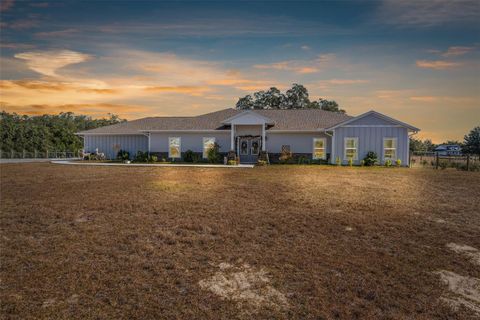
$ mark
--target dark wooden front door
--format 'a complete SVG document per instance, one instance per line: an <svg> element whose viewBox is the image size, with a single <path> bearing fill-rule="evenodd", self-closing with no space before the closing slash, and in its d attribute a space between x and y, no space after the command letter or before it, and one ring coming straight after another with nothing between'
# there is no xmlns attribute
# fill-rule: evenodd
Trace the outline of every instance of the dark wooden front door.
<svg viewBox="0 0 480 320"><path fill-rule="evenodd" d="M261 149L261 138L259 137L248 138L240 137L239 140L239 155L241 163L257 163L259 153Z"/></svg>

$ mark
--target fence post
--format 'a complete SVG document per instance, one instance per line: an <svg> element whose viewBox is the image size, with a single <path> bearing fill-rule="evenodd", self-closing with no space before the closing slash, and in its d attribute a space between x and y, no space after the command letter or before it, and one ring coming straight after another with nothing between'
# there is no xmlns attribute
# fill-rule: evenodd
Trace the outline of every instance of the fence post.
<svg viewBox="0 0 480 320"><path fill-rule="evenodd" d="M466 170L469 171L470 158L470 154L467 154L467 157Z"/></svg>
<svg viewBox="0 0 480 320"><path fill-rule="evenodd" d="M439 165L439 156L437 152L436 154L436 169L438 169Z"/></svg>

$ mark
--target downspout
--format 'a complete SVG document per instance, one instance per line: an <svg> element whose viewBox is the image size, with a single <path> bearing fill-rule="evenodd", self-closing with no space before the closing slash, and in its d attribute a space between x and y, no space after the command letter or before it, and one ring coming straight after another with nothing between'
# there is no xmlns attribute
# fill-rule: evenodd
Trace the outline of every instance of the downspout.
<svg viewBox="0 0 480 320"><path fill-rule="evenodd" d="M335 162L334 163L335 151L334 134L334 129L330 135L325 129L324 132L326 135L331 137L332 144L331 149L332 147L331 156L331 164L334 164Z"/></svg>
<svg viewBox="0 0 480 320"><path fill-rule="evenodd" d="M408 135L407 147L408 157L408 167L410 167L411 166L410 161L410 138L419 132L417 131L413 131L412 133Z"/></svg>
<svg viewBox="0 0 480 320"><path fill-rule="evenodd" d="M148 157L150 157L150 147L151 143L150 145L151 141L150 136L150 132L149 132L142 134L148 138Z"/></svg>

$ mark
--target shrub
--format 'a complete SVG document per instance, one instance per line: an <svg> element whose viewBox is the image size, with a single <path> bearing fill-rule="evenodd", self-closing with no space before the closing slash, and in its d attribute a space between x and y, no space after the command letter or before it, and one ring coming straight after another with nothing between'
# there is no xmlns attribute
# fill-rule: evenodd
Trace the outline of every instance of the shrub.
<svg viewBox="0 0 480 320"><path fill-rule="evenodd" d="M149 160L149 162L156 162L158 161L158 157L155 155L150 155Z"/></svg>
<svg viewBox="0 0 480 320"><path fill-rule="evenodd" d="M267 163L267 161L263 160L258 160L257 163L257 165L262 166L266 165Z"/></svg>
<svg viewBox="0 0 480 320"><path fill-rule="evenodd" d="M341 165L341 161L340 157L337 156L336 158L336 162L335 160L337 166L340 166Z"/></svg>
<svg viewBox="0 0 480 320"><path fill-rule="evenodd" d="M397 167L400 167L402 163L401 159L397 159L396 162Z"/></svg>
<svg viewBox="0 0 480 320"><path fill-rule="evenodd" d="M237 161L235 160L228 160L227 163L227 165L237 165Z"/></svg>
<svg viewBox="0 0 480 320"><path fill-rule="evenodd" d="M139 151L138 151L134 158L134 161L137 162L147 162L149 157L147 152Z"/></svg>
<svg viewBox="0 0 480 320"><path fill-rule="evenodd" d="M211 163L219 163L222 159L221 160L221 155L219 151L220 147L219 144L218 144L215 142L212 147L208 150L207 155L208 161Z"/></svg>
<svg viewBox="0 0 480 320"><path fill-rule="evenodd" d="M94 161L105 160L106 158L104 153L90 153L92 154L88 154L85 158L85 160L90 160Z"/></svg>
<svg viewBox="0 0 480 320"><path fill-rule="evenodd" d="M376 153L372 151L369 151L366 155L363 160L366 167L367 166L373 166L378 163L378 158Z"/></svg>
<svg viewBox="0 0 480 320"><path fill-rule="evenodd" d="M280 163L284 163L282 164L288 163L290 162L293 156L292 152L291 152L287 150L282 150L281 154L279 158Z"/></svg>
<svg viewBox="0 0 480 320"><path fill-rule="evenodd" d="M353 165L353 160L354 159L350 158L348 160L348 164L351 168Z"/></svg>
<svg viewBox="0 0 480 320"><path fill-rule="evenodd" d="M230 150L227 155L227 159L228 161L232 160L236 160L236 152L234 150Z"/></svg>
<svg viewBox="0 0 480 320"><path fill-rule="evenodd" d="M361 160L361 164L360 162L361 166L365 166L365 160Z"/></svg>
<svg viewBox="0 0 480 320"><path fill-rule="evenodd" d="M300 164L310 164L310 160L306 157L302 155L302 156L299 157L297 163Z"/></svg>
<svg viewBox="0 0 480 320"><path fill-rule="evenodd" d="M117 155L117 159L119 160L126 161L124 160L129 160L130 158L130 153L128 151L124 150L122 150L122 149L118 151Z"/></svg>
<svg viewBox="0 0 480 320"><path fill-rule="evenodd" d="M428 161L424 159L424 160L421 161L422 166L427 166L428 162Z"/></svg>
<svg viewBox="0 0 480 320"><path fill-rule="evenodd" d="M392 161L389 159L385 160L384 166L385 165L387 167L391 167L392 165Z"/></svg>
<svg viewBox="0 0 480 320"><path fill-rule="evenodd" d="M191 150L187 150L184 155L183 161L184 160L186 162L194 162L195 153Z"/></svg>

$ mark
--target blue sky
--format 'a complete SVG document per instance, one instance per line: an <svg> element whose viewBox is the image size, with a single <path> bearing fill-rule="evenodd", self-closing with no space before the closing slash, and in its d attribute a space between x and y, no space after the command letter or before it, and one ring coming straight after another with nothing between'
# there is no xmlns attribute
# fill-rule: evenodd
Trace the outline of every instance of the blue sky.
<svg viewBox="0 0 480 320"><path fill-rule="evenodd" d="M1 6L1 109L19 113L36 114L69 111L97 116L113 112L129 119L154 115L193 115L233 106L239 97L274 86L284 91L293 83L305 84L312 98L323 97L336 100L350 114L355 115L374 109L422 128L421 136L439 142L448 139L461 139L466 132L480 122L480 1L294 1L216 1L174 2L146 1L19 1L3 0Z"/></svg>

